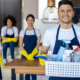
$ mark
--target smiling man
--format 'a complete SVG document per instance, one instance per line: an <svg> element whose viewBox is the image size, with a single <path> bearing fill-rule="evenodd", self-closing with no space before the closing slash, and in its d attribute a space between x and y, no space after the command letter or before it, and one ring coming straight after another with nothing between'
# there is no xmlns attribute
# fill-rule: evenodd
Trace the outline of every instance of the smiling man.
<svg viewBox="0 0 80 80"><path fill-rule="evenodd" d="M71 1L67 0L63 0L59 2L58 9L58 15L60 20L60 24L56 26L50 28L46 30L45 34L44 35L42 48L40 53L43 54L45 53L46 55L49 49L50 46L51 48L52 54L57 54L60 47L60 46L64 45L63 44L61 40L66 40L64 41L68 40L66 41L71 41L71 43L69 47L72 47L74 45L79 45L80 43L80 27L76 26L77 25L72 24L72 19L74 16L73 5ZM49 80L68 80L66 79L73 80L80 80L80 78L68 78L64 77L66 78L60 77L49 77ZM43 62L44 64L44 61Z"/></svg>

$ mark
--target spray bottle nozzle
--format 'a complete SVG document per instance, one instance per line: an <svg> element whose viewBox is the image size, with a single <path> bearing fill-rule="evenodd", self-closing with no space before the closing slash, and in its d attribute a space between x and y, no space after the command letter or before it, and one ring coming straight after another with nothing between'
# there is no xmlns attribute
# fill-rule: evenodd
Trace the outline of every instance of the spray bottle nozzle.
<svg viewBox="0 0 80 80"><path fill-rule="evenodd" d="M75 51L79 52L78 48L80 47L78 45L76 49L74 49L74 52L77 52Z"/></svg>
<svg viewBox="0 0 80 80"><path fill-rule="evenodd" d="M66 46L69 46L70 41L67 41L61 40L63 43L63 45L66 44Z"/></svg>

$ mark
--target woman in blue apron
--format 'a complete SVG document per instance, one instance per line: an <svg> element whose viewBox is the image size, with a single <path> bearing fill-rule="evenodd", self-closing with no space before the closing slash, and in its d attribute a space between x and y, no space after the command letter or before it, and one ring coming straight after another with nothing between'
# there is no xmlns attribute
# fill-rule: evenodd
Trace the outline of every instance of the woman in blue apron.
<svg viewBox="0 0 80 80"><path fill-rule="evenodd" d="M22 54L21 58L24 59L32 60L36 58L34 57L38 52L38 50L40 43L40 36L41 38L40 34L41 35L39 30L34 28L33 29L33 24L35 20L34 16L31 14L29 14L26 18L26 19L28 26L25 30L21 30L19 37L19 44L22 51L21 54ZM25 80L30 80L30 74L25 74ZM37 80L36 77L37 79L36 74L31 74L32 78L32 80ZM23 74L20 74L20 80L23 80ZM34 55L34 56L30 56L33 55Z"/></svg>
<svg viewBox="0 0 80 80"><path fill-rule="evenodd" d="M16 26L15 28L16 22L16 21L14 17L10 15L8 16L4 19L4 25L6 26L2 27L1 31L1 35L3 47L3 61L6 65L6 60L7 48L10 47L11 56L11 60L10 60L11 62L14 58L14 49L16 45L17 47L18 35L18 30ZM11 72L12 76L12 80L16 80L16 75L14 70L13 68Z"/></svg>

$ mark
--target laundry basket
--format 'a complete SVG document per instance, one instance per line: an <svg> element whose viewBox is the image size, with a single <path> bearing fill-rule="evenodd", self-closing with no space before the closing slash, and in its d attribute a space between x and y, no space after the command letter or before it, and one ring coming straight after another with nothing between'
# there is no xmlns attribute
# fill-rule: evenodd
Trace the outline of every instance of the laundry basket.
<svg viewBox="0 0 80 80"><path fill-rule="evenodd" d="M80 63L78 62L63 62L49 61L45 61L45 72L46 76L50 76L61 77L80 77ZM55 55L53 58L55 59Z"/></svg>

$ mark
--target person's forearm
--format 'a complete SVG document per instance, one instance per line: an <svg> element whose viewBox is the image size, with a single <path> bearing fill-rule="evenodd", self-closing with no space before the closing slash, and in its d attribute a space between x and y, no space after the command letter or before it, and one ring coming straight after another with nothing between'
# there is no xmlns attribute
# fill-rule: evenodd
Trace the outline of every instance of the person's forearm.
<svg viewBox="0 0 80 80"><path fill-rule="evenodd" d="M36 47L38 49L40 45L41 44L36 45L35 49Z"/></svg>
<svg viewBox="0 0 80 80"><path fill-rule="evenodd" d="M47 51L41 51L40 54L47 54Z"/></svg>
<svg viewBox="0 0 80 80"><path fill-rule="evenodd" d="M21 51L25 50L24 49L24 48L21 44L20 47Z"/></svg>
<svg viewBox="0 0 80 80"><path fill-rule="evenodd" d="M42 45L42 48L40 54L47 54L50 47L47 47Z"/></svg>
<svg viewBox="0 0 80 80"><path fill-rule="evenodd" d="M7 37L3 36L2 37L1 36L2 40L7 40Z"/></svg>
<svg viewBox="0 0 80 80"><path fill-rule="evenodd" d="M16 38L18 41L18 37L13 37Z"/></svg>

